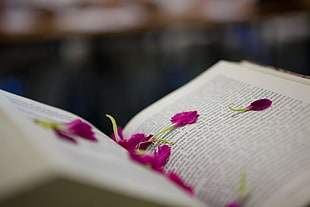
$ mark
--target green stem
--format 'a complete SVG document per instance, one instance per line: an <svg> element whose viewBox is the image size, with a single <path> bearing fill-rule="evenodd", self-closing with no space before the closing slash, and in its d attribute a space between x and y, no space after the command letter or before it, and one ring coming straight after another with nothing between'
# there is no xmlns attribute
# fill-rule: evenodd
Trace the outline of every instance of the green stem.
<svg viewBox="0 0 310 207"><path fill-rule="evenodd" d="M246 192L246 172L245 167L244 167L241 172L240 174L240 178L238 192L240 197L244 197Z"/></svg>
<svg viewBox="0 0 310 207"><path fill-rule="evenodd" d="M137 147L139 149L141 144L143 144L149 142L154 142L152 143L159 142L164 142L170 144L168 145L172 145L174 143L172 142L167 141L169 140L163 139L156 139L156 141L152 140L156 137L161 134L166 132L170 130L174 127L174 123L173 125L171 125L168 127L156 133L152 136L146 141L142 142L139 143Z"/></svg>
<svg viewBox="0 0 310 207"><path fill-rule="evenodd" d="M172 128L173 130L174 125L175 124L171 125L168 127L156 133L148 139L149 140L145 142L154 142L153 139L154 138L155 138L159 135L166 132L171 130ZM174 142L170 142L165 139L157 139L156 142L157 142L161 141L169 144L170 145L174 144L172 143Z"/></svg>
<svg viewBox="0 0 310 207"><path fill-rule="evenodd" d="M167 141L169 140L163 139L159 139L155 140L158 142L162 141L160 142L164 142L170 145L172 145L175 143L171 142Z"/></svg>
<svg viewBox="0 0 310 207"><path fill-rule="evenodd" d="M228 107L230 110L237 111L245 112L246 111L250 109L246 107L246 108L239 109L235 109L230 106L235 105L233 103L229 105L228 106Z"/></svg>
<svg viewBox="0 0 310 207"><path fill-rule="evenodd" d="M36 119L35 118L34 122L47 129L61 129L61 124L56 122L47 121Z"/></svg>
<svg viewBox="0 0 310 207"><path fill-rule="evenodd" d="M114 134L116 141L120 141L121 140L118 133L118 129L116 121L111 115L107 114L105 116L109 118L112 123L113 129Z"/></svg>
<svg viewBox="0 0 310 207"><path fill-rule="evenodd" d="M174 124L172 125L171 125L168 127L158 132L151 137L150 140L153 138L157 137L157 136L170 130L173 128Z"/></svg>

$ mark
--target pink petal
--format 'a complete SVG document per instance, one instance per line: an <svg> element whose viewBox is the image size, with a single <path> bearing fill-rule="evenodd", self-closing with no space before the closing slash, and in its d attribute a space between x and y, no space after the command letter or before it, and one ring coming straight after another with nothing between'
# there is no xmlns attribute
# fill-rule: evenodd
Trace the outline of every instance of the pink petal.
<svg viewBox="0 0 310 207"><path fill-rule="evenodd" d="M66 123L65 125L70 132L71 133L75 135L77 135L83 138L87 139L91 141L99 141L95 138L94 133L92 130L92 127L88 124L84 122L83 122L79 119L77 119L69 123Z"/></svg>
<svg viewBox="0 0 310 207"><path fill-rule="evenodd" d="M156 164L157 168L160 167L158 168L163 168L168 161L170 157L171 151L171 147L168 145L165 145L158 147L158 151L154 153L154 155L156 159Z"/></svg>
<svg viewBox="0 0 310 207"><path fill-rule="evenodd" d="M194 123L197 119L199 115L198 115L197 111L188 111L190 112L186 112L178 113L171 118L171 122L176 124L176 127L181 127L187 124L189 124Z"/></svg>
<svg viewBox="0 0 310 207"><path fill-rule="evenodd" d="M134 152L129 152L130 158L135 161L141 164L148 165L152 165L150 164L154 162L154 157L152 155L146 154L142 154L144 155L137 154Z"/></svg>
<svg viewBox="0 0 310 207"><path fill-rule="evenodd" d="M226 205L225 207L241 207L241 203L240 200L236 200Z"/></svg>
<svg viewBox="0 0 310 207"><path fill-rule="evenodd" d="M133 135L128 140L129 145L133 146L132 147L132 148L137 149L145 150L151 143L152 142L145 142L147 141L153 136L151 135L147 136L147 138L144 134L138 133Z"/></svg>
<svg viewBox="0 0 310 207"><path fill-rule="evenodd" d="M135 148L131 146L128 142L128 140L124 140L126 139L122 140L121 140L117 142L117 143L128 151L130 152L134 152Z"/></svg>
<svg viewBox="0 0 310 207"><path fill-rule="evenodd" d="M59 130L55 128L53 129L57 136L60 138L64 139L73 143L77 144L77 140L74 138L70 136L70 135L63 131Z"/></svg>
<svg viewBox="0 0 310 207"><path fill-rule="evenodd" d="M194 191L193 188L185 184L183 180L181 179L179 175L173 172L169 172L167 175L168 178L175 183L185 190L191 195L194 195Z"/></svg>
<svg viewBox="0 0 310 207"><path fill-rule="evenodd" d="M249 109L247 110L259 111L267 108L271 106L272 102L271 100L267 99L261 99L257 100L253 102L247 107Z"/></svg>

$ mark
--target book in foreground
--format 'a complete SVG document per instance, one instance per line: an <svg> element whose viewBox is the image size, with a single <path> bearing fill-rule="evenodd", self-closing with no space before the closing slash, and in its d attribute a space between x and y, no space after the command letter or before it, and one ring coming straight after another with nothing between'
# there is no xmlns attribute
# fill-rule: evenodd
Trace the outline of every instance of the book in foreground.
<svg viewBox="0 0 310 207"><path fill-rule="evenodd" d="M186 127L171 131L168 135L161 137L173 142L170 159L164 169L176 172L195 190L195 195L191 196L160 174L130 159L126 150L93 126L98 143L81 139L78 144L73 144L63 139L59 139L52 130L47 130L36 124L34 120L46 120L64 123L83 118L62 110L0 90L0 129L1 134L0 157L0 206L16 206L155 206L200 206L217 207L224 206L235 199L237 195L240 170L246 169L246 186L247 196L242 205L248 207L301 207L310 205L310 80L282 72L251 64L220 61L189 83L164 97L137 114L124 128L124 137L137 133L150 134L166 127L172 115L185 111L199 111L198 121ZM243 108L256 99L265 99L272 100L272 105L261 111L236 112L229 109L229 104L234 103L234 108Z"/></svg>

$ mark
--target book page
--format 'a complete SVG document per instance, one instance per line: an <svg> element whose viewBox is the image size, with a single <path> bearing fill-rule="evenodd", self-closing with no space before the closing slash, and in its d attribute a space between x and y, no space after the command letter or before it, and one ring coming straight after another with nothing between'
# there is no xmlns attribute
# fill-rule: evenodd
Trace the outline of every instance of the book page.
<svg viewBox="0 0 310 207"><path fill-rule="evenodd" d="M236 63L220 62L183 87L165 97L141 112L130 121L125 128L126 138L135 133L154 134L170 125L170 117L179 112L197 110L200 115L196 123L179 128L164 136L170 141L175 143L172 147L172 154L166 170L173 170L179 173L187 183L194 187L197 197L206 204L215 207L221 207L238 197L237 190L241 171L246 168L248 196L245 203L246 207L277 207L302 206L310 201L310 104L310 89L307 85L289 81L243 67ZM226 106L235 102L234 108L244 108L255 100L267 98L273 101L272 106L262 111L250 111L242 113L232 111Z"/></svg>
<svg viewBox="0 0 310 207"><path fill-rule="evenodd" d="M52 166L52 171L58 175L81 183L126 195L159 204L170 206L179 206L182 204L189 206L201 206L201 204L189 196L175 185L159 174L152 171L132 161L128 157L127 152L108 137L95 128L94 129L98 142L91 142L80 138L77 145L71 143L56 136L53 131L45 129L33 122L34 119L42 119L61 122L68 122L80 117L65 111L2 91L0 89L0 104L1 110L10 120L16 124L16 129L24 134L26 139L39 151L38 155L46 158ZM8 156L8 163L13 164ZM1 148L5 147L5 142L1 146ZM1 163L2 168L6 163ZM13 161L18 163L18 159ZM1 193L6 189L2 189Z"/></svg>

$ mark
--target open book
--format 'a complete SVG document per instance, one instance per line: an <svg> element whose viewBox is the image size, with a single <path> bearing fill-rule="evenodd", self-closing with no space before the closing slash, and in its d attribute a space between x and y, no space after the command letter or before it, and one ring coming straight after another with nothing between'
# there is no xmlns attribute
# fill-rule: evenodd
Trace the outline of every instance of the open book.
<svg viewBox="0 0 310 207"><path fill-rule="evenodd" d="M173 142L171 156L165 168L177 172L195 191L195 195L191 196L159 173L130 160L127 151L107 136L94 127L95 135L99 141L95 143L81 139L78 146L59 138L52 131L47 130L32 121L38 119L67 122L80 118L71 113L21 97L0 90L0 129L1 134L0 155L0 206L101 206L191 206L223 207L236 198L241 168L246 168L246 186L247 196L244 206L249 207L302 207L310 205L310 80L252 64L220 61L190 82L151 105L136 115L124 128L125 138L135 133L151 134L167 127L171 116L179 112L197 110L199 114L198 120L193 124L172 131L165 138ZM235 108L243 108L253 101L265 98L272 100L272 106L262 111L249 111L241 113L230 110L227 106L233 102Z"/></svg>

